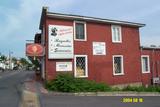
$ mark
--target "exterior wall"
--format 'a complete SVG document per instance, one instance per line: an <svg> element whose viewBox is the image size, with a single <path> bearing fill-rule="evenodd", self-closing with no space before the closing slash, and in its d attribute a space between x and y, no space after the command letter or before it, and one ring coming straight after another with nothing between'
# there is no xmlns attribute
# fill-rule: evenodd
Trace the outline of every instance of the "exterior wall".
<svg viewBox="0 0 160 107"><path fill-rule="evenodd" d="M150 65L150 73L146 73L144 74L143 72L142 77L142 81L144 85L149 84L149 85L152 84L152 81L151 81L153 77L160 77L160 48L159 50L157 49L142 49L141 51L142 55L149 55Z"/></svg>
<svg viewBox="0 0 160 107"><path fill-rule="evenodd" d="M77 55L87 55L88 57L88 79L92 80L96 80L98 82L104 82L111 85L121 84L132 83L141 82L141 63L140 58L141 54L139 48L140 44L139 35L139 29L135 27L123 26L121 26L122 32L122 43L112 43L111 26L110 24L101 24L90 22L86 22L87 30L87 41L75 41L74 39L74 54ZM73 26L74 22L73 21L65 20L51 19L47 18L44 22L45 28L45 54L45 62L46 79L48 80L53 79L56 75L56 61L72 61L73 64L75 60L52 60L48 59L48 26L49 24L58 25L64 25ZM115 55L123 55L124 65L124 75L120 75L114 76L113 73L113 65L112 56ZM100 56L94 56L92 52L92 42L105 42L106 44L106 55ZM73 69L74 71L74 67L73 65Z"/></svg>
<svg viewBox="0 0 160 107"><path fill-rule="evenodd" d="M67 60L55 59L57 60L53 59L48 59L48 25L51 24L56 25L60 25L73 26L73 21L69 21L59 20L54 19L56 20L50 19L48 19L46 20L45 31L46 29L45 36L46 34L45 39L45 48L46 46L45 51L46 55L45 56L46 66L45 64L46 69L45 67L46 71L46 79L49 80L54 79L57 73L56 70L56 62L72 61L73 64L74 60Z"/></svg>

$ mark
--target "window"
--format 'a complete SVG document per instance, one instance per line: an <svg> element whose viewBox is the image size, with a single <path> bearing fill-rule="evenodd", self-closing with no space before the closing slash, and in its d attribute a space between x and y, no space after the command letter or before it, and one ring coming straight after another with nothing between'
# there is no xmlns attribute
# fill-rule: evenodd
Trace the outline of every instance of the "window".
<svg viewBox="0 0 160 107"><path fill-rule="evenodd" d="M88 66L87 55L75 55L74 63L75 73L74 72L75 76L76 77L88 77Z"/></svg>
<svg viewBox="0 0 160 107"><path fill-rule="evenodd" d="M121 43L122 41L121 28L121 26L113 25L111 26L112 30L112 42L117 43Z"/></svg>
<svg viewBox="0 0 160 107"><path fill-rule="evenodd" d="M121 55L114 55L113 58L113 74L116 75L123 75L124 74L123 61L123 56Z"/></svg>
<svg viewBox="0 0 160 107"><path fill-rule="evenodd" d="M84 22L75 21L74 24L74 30L75 40L84 41L86 41L86 23Z"/></svg>
<svg viewBox="0 0 160 107"><path fill-rule="evenodd" d="M141 57L142 69L142 73L150 73L150 69L149 60L149 56L147 55L142 55Z"/></svg>

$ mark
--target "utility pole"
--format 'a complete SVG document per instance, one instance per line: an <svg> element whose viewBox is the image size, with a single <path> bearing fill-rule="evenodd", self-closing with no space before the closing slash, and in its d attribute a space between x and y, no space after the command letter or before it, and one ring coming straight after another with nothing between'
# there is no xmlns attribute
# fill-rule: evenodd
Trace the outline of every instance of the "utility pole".
<svg viewBox="0 0 160 107"><path fill-rule="evenodd" d="M12 54L14 53L9 50L9 69L11 69L11 58L12 60L11 55Z"/></svg>

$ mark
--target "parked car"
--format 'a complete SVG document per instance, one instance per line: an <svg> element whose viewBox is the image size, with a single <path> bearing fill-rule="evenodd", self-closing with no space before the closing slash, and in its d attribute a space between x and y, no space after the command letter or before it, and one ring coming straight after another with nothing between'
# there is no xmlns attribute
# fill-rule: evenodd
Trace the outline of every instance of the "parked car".
<svg viewBox="0 0 160 107"><path fill-rule="evenodd" d="M16 67L13 67L13 70L18 70L18 66L14 66Z"/></svg>

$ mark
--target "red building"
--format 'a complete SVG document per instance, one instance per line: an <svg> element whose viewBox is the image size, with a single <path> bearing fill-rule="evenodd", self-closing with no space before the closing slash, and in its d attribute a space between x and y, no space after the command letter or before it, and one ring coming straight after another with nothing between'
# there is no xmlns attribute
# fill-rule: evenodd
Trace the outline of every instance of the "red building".
<svg viewBox="0 0 160 107"><path fill-rule="evenodd" d="M142 76L142 80L143 84L150 84L148 85L155 83L157 83L157 79L158 81L160 77L160 47L141 47L141 55L142 53L141 57L142 67L142 71L143 75Z"/></svg>
<svg viewBox="0 0 160 107"><path fill-rule="evenodd" d="M43 8L40 23L39 29L41 30L41 38L40 42L45 48L45 55L41 59L42 71L42 75L43 79L49 80L54 79L57 73L62 72L68 72L72 73L75 77L80 78L85 78L99 82L103 82L112 85L129 85L127 84L136 85L141 85L143 81L146 85L150 83L150 74L143 73L141 67L141 54L150 54L140 50L139 28L145 26L144 24L130 22L98 18L82 16L56 13L48 12L47 8Z"/></svg>

